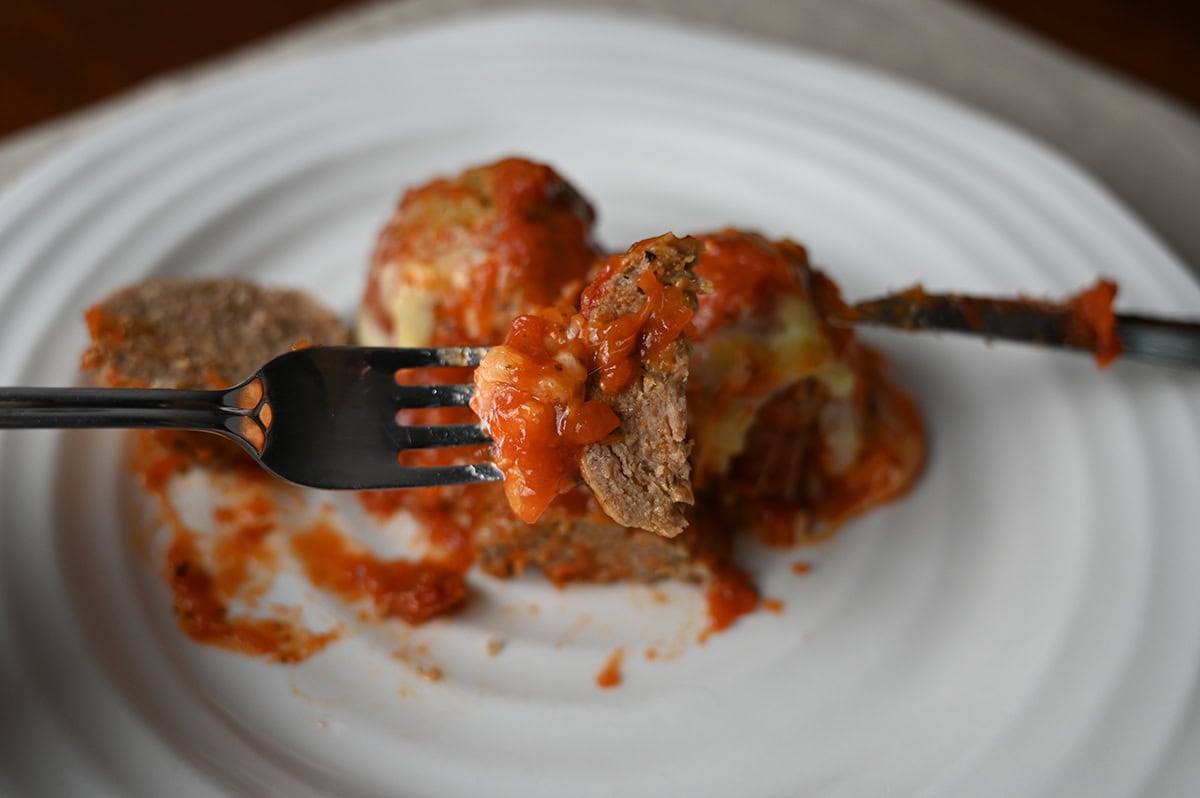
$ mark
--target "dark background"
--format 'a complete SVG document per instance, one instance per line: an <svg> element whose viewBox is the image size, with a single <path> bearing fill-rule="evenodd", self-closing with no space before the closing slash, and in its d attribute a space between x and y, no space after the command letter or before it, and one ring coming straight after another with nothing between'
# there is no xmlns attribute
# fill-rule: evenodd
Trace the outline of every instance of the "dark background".
<svg viewBox="0 0 1200 798"><path fill-rule="evenodd" d="M357 5L347 0L0 0L0 135L20 129L119 92L157 74L196 63L328 12ZM1047 39L1155 88L1200 112L1200 3L1195 0L963 0L966 4L983 8Z"/></svg>

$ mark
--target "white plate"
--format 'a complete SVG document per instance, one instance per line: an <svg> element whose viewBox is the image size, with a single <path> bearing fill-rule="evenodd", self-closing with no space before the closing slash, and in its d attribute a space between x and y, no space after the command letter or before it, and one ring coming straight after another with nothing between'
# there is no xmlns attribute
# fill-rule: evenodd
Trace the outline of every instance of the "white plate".
<svg viewBox="0 0 1200 798"><path fill-rule="evenodd" d="M5 432L0 439L0 784L19 795L755 795L1113 795L1178 792L1197 779L1194 682L1200 662L1200 380L1125 363L1101 374L1085 358L971 342L878 336L926 411L934 447L927 474L911 498L862 519L821 551L750 556L768 594L786 600L784 614L758 613L704 646L681 645L671 662L646 662L640 650L694 635L703 610L692 590L671 587L666 606L633 587L551 589L539 581L474 581L482 595L465 617L419 630L448 678L428 685L390 656L404 630L371 629L296 668L273 666L193 644L178 634L152 568L132 553L116 433ZM309 288L349 314L373 237L401 187L513 152L553 162L599 205L601 239L614 245L670 228L683 233L732 223L801 239L854 297L919 281L936 288L1062 293L1104 274L1120 280L1124 305L1179 315L1200 311L1200 290L1160 245L1091 181L1034 143L933 95L850 66L738 39L606 16L520 13L446 24L280 67L198 91L116 125L45 164L0 198L0 384L72 384L85 338L79 315L90 302L150 272L241 275ZM616 645L630 649L622 687L601 692L591 679ZM801 556L818 561L813 574L796 578L787 564ZM483 653L490 634L509 640L499 657ZM336 612L315 595L313 612Z"/></svg>

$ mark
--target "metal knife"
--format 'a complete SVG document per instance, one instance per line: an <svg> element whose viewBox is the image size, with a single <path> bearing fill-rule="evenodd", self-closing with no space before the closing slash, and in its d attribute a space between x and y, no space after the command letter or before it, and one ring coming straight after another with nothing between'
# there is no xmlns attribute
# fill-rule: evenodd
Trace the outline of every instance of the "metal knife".
<svg viewBox="0 0 1200 798"><path fill-rule="evenodd" d="M1096 354L1103 364L1107 359L1097 349L1096 337L1080 324L1078 309L1071 301L1056 303L1022 299L1004 299L948 294L928 294L918 288L827 310L827 319L833 324L871 325L911 331L945 331L970 334L988 338L1075 349ZM1180 367L1200 368L1200 322L1168 319L1134 314L1114 314L1116 336L1121 357Z"/></svg>

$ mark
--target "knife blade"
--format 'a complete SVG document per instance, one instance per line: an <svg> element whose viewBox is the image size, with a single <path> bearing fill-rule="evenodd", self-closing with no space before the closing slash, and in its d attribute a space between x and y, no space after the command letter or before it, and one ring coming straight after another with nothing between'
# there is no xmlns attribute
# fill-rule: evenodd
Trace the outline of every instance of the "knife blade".
<svg viewBox="0 0 1200 798"><path fill-rule="evenodd" d="M929 294L918 288L888 295L829 310L826 318L835 324L880 326L905 331L941 331L970 334L990 339L1022 342L1045 346L1061 347L1092 353L1103 366L1116 355L1177 367L1200 368L1200 322L1169 319L1137 314L1112 314L1113 328L1106 331L1102 320L1097 328L1095 315L1081 310L1080 298L1088 295L1092 289L1063 302L972 296L957 294Z"/></svg>

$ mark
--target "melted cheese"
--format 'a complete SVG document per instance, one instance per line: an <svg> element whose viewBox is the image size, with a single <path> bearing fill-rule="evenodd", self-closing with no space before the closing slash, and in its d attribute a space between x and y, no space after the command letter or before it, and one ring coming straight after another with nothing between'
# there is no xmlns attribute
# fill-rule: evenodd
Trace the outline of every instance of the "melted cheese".
<svg viewBox="0 0 1200 798"><path fill-rule="evenodd" d="M696 347L692 379L700 381L701 385L689 410L692 432L696 441L693 458L694 472L699 480L725 473L733 460L744 450L747 436L762 405L778 393L809 377L818 378L836 400L853 396L854 376L850 367L833 360L813 309L802 296L785 296L777 305L773 322L767 332L735 326L719 332ZM841 453L846 447L839 447L838 461L842 463Z"/></svg>

